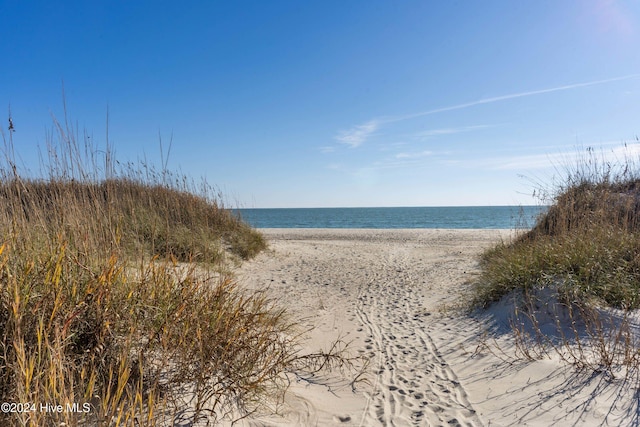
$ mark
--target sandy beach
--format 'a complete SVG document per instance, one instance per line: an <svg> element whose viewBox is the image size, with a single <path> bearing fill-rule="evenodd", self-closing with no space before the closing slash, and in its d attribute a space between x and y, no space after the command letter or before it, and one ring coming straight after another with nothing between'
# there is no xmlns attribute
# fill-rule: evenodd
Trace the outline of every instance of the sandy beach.
<svg viewBox="0 0 640 427"><path fill-rule="evenodd" d="M582 373L551 356L537 361L525 361L515 358L515 347L508 333L495 337L486 335L488 328L502 327L491 316L467 315L457 308L470 280L478 273L477 257L484 249L512 235L510 230L445 230L263 229L271 248L239 269L239 279L243 286L259 289L267 288L284 303L290 312L303 319L303 326L313 327L305 351L311 352L324 349L339 337L349 343L348 352L369 359L364 382L351 383L352 378L339 372L320 376L291 376L292 384L277 414L256 415L239 423L248 426L460 426L638 425L639 412L635 384L587 372Z"/></svg>

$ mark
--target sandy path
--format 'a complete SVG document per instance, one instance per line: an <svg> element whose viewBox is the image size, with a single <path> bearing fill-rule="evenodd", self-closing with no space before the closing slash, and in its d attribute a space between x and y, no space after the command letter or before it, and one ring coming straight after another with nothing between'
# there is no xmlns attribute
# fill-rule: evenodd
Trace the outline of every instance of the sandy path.
<svg viewBox="0 0 640 427"><path fill-rule="evenodd" d="M325 348L338 337L350 342L351 353L369 357L368 384L353 385L339 374L296 378L279 413L245 420L241 425L260 426L456 426L505 425L600 425L607 413L613 420L610 425L622 425L637 405L627 404L625 395L617 401L621 409L612 410L608 398L599 398L603 390L601 383L572 379L569 369L552 360L524 363L503 360L490 352L476 353L484 325L480 321L443 308L457 303L468 279L477 273L477 254L509 235L508 231L486 230L263 230L270 242L270 250L242 266L238 276L244 285L261 289L268 287L294 313L305 318L306 325L314 327L308 346L309 351ZM508 341L503 341L503 351L512 352Z"/></svg>
<svg viewBox="0 0 640 427"><path fill-rule="evenodd" d="M271 252L244 266L241 271L242 281L250 286L260 287L269 286L273 292L282 296L291 310L305 316L317 328L310 342L310 349L322 347L340 335L350 342L352 351L363 353L371 359L369 385L361 385L355 394L345 385L323 386L332 393L353 394L348 405L325 402L318 394L322 380L294 386L296 401L289 417L298 410L292 423L359 425L483 425L467 398L466 391L432 337L432 328L442 326L430 321L444 303L454 303L458 293L448 285L453 281L464 281L474 266L474 256L483 248L501 238L499 231L392 230L264 230L271 243ZM325 405L333 409L327 413L323 412ZM266 424L280 422L262 420Z"/></svg>
<svg viewBox="0 0 640 427"><path fill-rule="evenodd" d="M366 425L421 424L426 422L430 425L479 425L480 421L466 396L466 392L448 363L442 356L430 333L431 327L429 318L443 300L445 295L439 295L430 284L441 277L443 271L452 269L457 256L450 254L419 254L410 246L392 244L380 260L370 279L358 283L356 314L368 335L365 341L370 356L374 361L375 382L364 419ZM426 256L433 259L432 263L421 268L414 268ZM430 250L437 250L432 246Z"/></svg>

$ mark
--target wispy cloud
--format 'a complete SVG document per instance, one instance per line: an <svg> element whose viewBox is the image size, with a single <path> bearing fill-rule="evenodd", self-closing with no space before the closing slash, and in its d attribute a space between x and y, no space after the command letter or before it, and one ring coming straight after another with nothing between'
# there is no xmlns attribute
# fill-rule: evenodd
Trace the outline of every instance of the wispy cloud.
<svg viewBox="0 0 640 427"><path fill-rule="evenodd" d="M417 118L450 111L460 110L476 106L488 104L515 99L581 88L626 80L636 79L640 77L640 73L618 77L565 85L542 89L520 92L499 96L486 98L474 101L443 107L400 116L389 116L370 120L363 124L355 126L349 130L341 131L336 138L339 142L355 147L362 145L369 137L383 125ZM440 134L456 130L448 129L440 129Z"/></svg>
<svg viewBox="0 0 640 427"><path fill-rule="evenodd" d="M569 163L568 155L565 153L560 153L556 154L536 154L515 156L490 159L485 159L484 164L487 168L495 170L517 170L521 171L525 170L542 169L564 165ZM574 159L575 159L575 156L569 156Z"/></svg>
<svg viewBox="0 0 640 427"><path fill-rule="evenodd" d="M412 137L428 138L438 136L454 134L462 132L462 130L455 128L444 128L440 129L434 129L425 131L417 132L411 135Z"/></svg>
<svg viewBox="0 0 640 427"><path fill-rule="evenodd" d="M404 152L396 154L395 157L397 159L414 159L426 157L432 155L432 151L423 151L419 152L409 153Z"/></svg>
<svg viewBox="0 0 640 427"><path fill-rule="evenodd" d="M586 148L574 148L547 154L541 153L477 159L472 161L473 165L495 170L530 170L552 168L558 169L571 168L577 165L588 163L589 156L594 156L595 163L608 164L614 169L618 166L636 162L640 155L640 144L622 144L618 141L601 142L590 155Z"/></svg>
<svg viewBox="0 0 640 427"><path fill-rule="evenodd" d="M428 163L434 161L430 158L435 154L431 151L425 150L424 151L410 152L401 152L394 155L372 162L369 167L372 170L404 169L411 168L422 167Z"/></svg>
<svg viewBox="0 0 640 427"><path fill-rule="evenodd" d="M336 138L340 143L346 144L352 147L358 147L371 135L378 129L380 124L379 120L375 119L367 122L361 125L356 126L348 130L341 131Z"/></svg>
<svg viewBox="0 0 640 427"><path fill-rule="evenodd" d="M448 128L434 129L418 132L411 134L412 137L425 138L429 138L438 136L455 134L474 131L489 128L494 126L491 125L476 125L472 126L467 126L455 128Z"/></svg>

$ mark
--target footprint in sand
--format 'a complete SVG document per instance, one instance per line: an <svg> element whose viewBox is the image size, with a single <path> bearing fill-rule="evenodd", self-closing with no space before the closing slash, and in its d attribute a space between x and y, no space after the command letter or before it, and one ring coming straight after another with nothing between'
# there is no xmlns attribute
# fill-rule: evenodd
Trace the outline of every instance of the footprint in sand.
<svg viewBox="0 0 640 427"><path fill-rule="evenodd" d="M397 278L392 275L386 280L366 282L360 286L356 313L364 331L369 332L364 347L380 362L386 365L384 370L380 369L374 371L377 376L369 408L364 414L363 425L379 426L394 425L394 420L403 419L411 425L458 425L475 426L483 424L466 398L465 391L429 334L431 326L426 320L429 316L420 305L421 298L409 278ZM400 257L390 257L388 265L396 265L405 261Z"/></svg>
<svg viewBox="0 0 640 427"><path fill-rule="evenodd" d="M344 423L351 421L351 417L347 415L341 416L337 415L333 417L333 418L335 422Z"/></svg>

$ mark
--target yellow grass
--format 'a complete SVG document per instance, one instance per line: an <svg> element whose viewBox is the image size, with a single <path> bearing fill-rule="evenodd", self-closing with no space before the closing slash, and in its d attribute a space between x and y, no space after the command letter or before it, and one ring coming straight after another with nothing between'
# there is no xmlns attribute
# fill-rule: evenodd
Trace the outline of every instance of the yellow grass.
<svg viewBox="0 0 640 427"><path fill-rule="evenodd" d="M539 218L532 229L510 242L504 242L484 253L481 260L482 274L476 284L474 305L487 307L501 299L513 297L519 307L513 325L522 353L530 357L546 354L551 346L572 363L612 374L622 366L627 373L640 367L640 344L630 321L640 304L640 169L635 158L626 157L614 163L599 157L591 149L575 166L567 168L564 182L556 188L542 193L553 195L548 211ZM548 315L557 316L549 321L556 323L554 333L543 332L540 327ZM553 313L547 313L551 306Z"/></svg>
<svg viewBox="0 0 640 427"><path fill-rule="evenodd" d="M0 402L14 402L9 412L0 412L0 424L37 426L84 425L142 426L168 423L179 415L193 422L202 419L214 422L224 416L243 416L280 398L288 385L286 371L306 366L312 369L321 361L330 361L325 367L349 363L336 352L310 355L299 355L301 334L292 318L264 292L245 293L237 287L228 265L258 254L266 245L263 237L224 208L220 194L205 183L198 187L186 178L163 170L158 172L146 165L123 165L120 170L108 149L102 158L92 144L78 142L68 125L55 122L56 129L48 143L48 159L43 176L24 178L19 172L13 151L13 133L3 134L5 155L0 170ZM181 399L186 391L195 398L188 409Z"/></svg>

